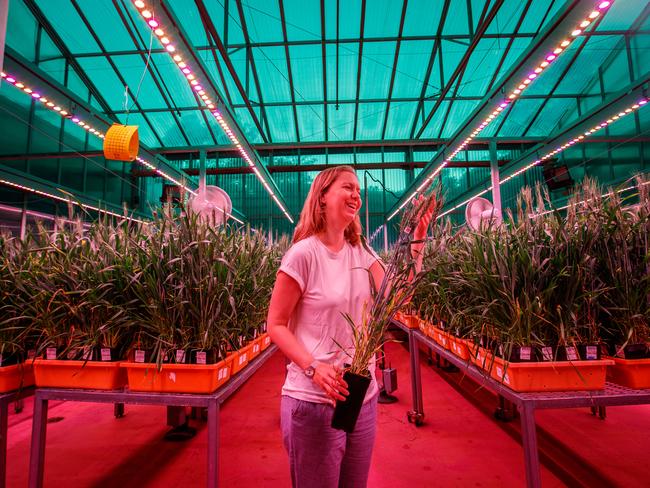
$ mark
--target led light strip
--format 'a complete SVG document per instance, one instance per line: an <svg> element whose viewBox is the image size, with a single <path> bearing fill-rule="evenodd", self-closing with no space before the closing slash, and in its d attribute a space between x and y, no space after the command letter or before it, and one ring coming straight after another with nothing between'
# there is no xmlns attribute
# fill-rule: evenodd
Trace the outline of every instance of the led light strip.
<svg viewBox="0 0 650 488"><path fill-rule="evenodd" d="M181 55L177 53L177 48L170 38L171 37L161 26L159 20L156 19L153 13L142 0L136 0L132 2L166 50L170 55L183 75L187 80L197 96L200 100L211 112L227 136L235 146L243 158L252 169L256 176L290 222L294 223L293 219L277 197L269 184L265 179L253 159L240 142L237 137L219 111L215 106L215 103L206 92L196 74L197 71L189 67Z"/></svg>
<svg viewBox="0 0 650 488"><path fill-rule="evenodd" d="M56 195L12 182L4 179L0 179L0 184L4 184L21 190L37 194L49 198L76 205L86 209L93 210L102 213L140 223L146 223L142 220L131 217L127 217L123 215L104 209L87 204L82 203Z"/></svg>
<svg viewBox="0 0 650 488"><path fill-rule="evenodd" d="M613 116L596 125L592 128L580 135L570 140L564 144L549 152L540 158L523 167L499 182L499 186L503 184L515 177L527 171L531 168L563 151L599 131L603 129L609 125L641 108L648 103L648 98L642 98L636 103ZM440 218L461 207L468 203L472 199L482 195L492 190L492 185L488 188L441 214L436 218Z"/></svg>
<svg viewBox="0 0 650 488"><path fill-rule="evenodd" d="M547 53L545 57L520 83L516 88L511 91L507 98L503 99L495 109L449 156L436 169L386 220L390 220L404 207L421 191L427 186L446 165L490 124L507 108L509 104L521 94L538 76L545 69L557 59L557 58L583 31L587 27L606 10L610 7L613 1L599 1L597 5L591 13L575 27L568 37L561 41L552 52Z"/></svg>
<svg viewBox="0 0 650 488"><path fill-rule="evenodd" d="M39 93L40 91L36 91L17 79L18 78L1 71L1 78L29 95L34 99L43 103L43 106L59 114L65 119L69 120L73 123L84 129L89 133L101 139L105 139L105 133L91 126L86 122L77 116L69 113L59 105ZM154 170L163 177L181 187L192 194L197 194L191 189L161 170L150 164L146 165ZM139 157L136 159L142 163L144 159Z"/></svg>

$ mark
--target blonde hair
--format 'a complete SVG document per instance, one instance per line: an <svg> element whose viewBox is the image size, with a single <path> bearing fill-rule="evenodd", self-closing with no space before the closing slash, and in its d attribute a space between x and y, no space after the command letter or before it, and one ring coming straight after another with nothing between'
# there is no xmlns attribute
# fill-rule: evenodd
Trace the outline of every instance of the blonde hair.
<svg viewBox="0 0 650 488"><path fill-rule="evenodd" d="M324 231L327 224L325 217L324 208L321 202L321 197L328 191L331 186L343 172L349 172L356 175L354 170L351 166L345 165L329 168L320 172L313 181L301 212L299 221L294 232L293 239L294 243ZM344 231L344 236L349 243L354 246L359 245L360 241L361 227L358 213L353 220Z"/></svg>

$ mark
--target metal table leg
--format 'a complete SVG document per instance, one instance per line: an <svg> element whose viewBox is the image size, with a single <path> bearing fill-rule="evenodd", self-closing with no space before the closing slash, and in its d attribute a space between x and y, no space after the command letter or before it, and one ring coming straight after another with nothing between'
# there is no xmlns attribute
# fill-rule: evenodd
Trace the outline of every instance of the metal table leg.
<svg viewBox="0 0 650 488"><path fill-rule="evenodd" d="M6 466L7 444L8 418L8 402L4 400L0 400L0 488L4 488L6 481Z"/></svg>
<svg viewBox="0 0 650 488"><path fill-rule="evenodd" d="M419 351L418 343L411 328L408 333L409 339L410 365L411 369L411 382L413 402L413 410L407 413L408 420L418 426L423 424L424 415L422 402Z"/></svg>
<svg viewBox="0 0 650 488"><path fill-rule="evenodd" d="M43 477L46 436L48 405L48 400L42 399L37 390L34 400L34 406L31 447L30 454L29 479L29 488L41 488L43 483Z"/></svg>
<svg viewBox="0 0 650 488"><path fill-rule="evenodd" d="M521 420L522 446L524 451L526 478L528 488L541 488L541 482L539 456L537 447L536 428L534 414L534 408L526 403L519 405Z"/></svg>
<svg viewBox="0 0 650 488"><path fill-rule="evenodd" d="M219 402L215 399L208 404L208 419L207 423L208 437L207 464L208 464L207 483L208 488L214 488L218 487L219 481L219 423Z"/></svg>

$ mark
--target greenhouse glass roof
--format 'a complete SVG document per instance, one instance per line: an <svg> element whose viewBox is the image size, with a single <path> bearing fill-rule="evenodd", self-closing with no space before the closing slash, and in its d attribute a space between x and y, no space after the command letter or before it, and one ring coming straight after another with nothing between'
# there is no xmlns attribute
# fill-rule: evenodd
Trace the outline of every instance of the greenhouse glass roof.
<svg viewBox="0 0 650 488"><path fill-rule="evenodd" d="M643 0L596 1L572 0L215 0L97 0L10 0L4 69L19 68L40 79L44 85L67 88L70 106L83 103L103 121L138 124L141 142L151 153L186 162L170 164L181 171L200 149L239 156L204 97L218 107L261 171L271 166L269 151L281 158L282 151L312 151L312 158L289 158L296 166L337 163L335 148L350 148L356 164L364 147L374 147L378 155L367 162L402 165L435 159L443 147L449 152L457 148L457 137L479 124L479 112L507 93L511 78L523 68L539 65L550 42L570 41L553 62L476 137L472 144L482 143L481 152L462 151L441 175L448 182L454 166L479 167L490 161L487 140L495 140L499 150L516 147L521 152L570 127L626 87L645 88L650 44L650 6ZM641 134L649 116L641 114L607 130L609 142ZM25 155L24 142L8 136L3 141L3 155ZM187 77L196 75L206 94L200 95ZM283 202L276 175L264 173ZM87 155L100 148L91 144L72 148ZM400 198L415 184L409 177L397 192ZM391 149L409 148L405 155L391 162ZM585 18L590 21L573 37L570 31ZM28 153L52 153L54 149L29 147ZM0 95L19 104L5 86ZM232 164L250 172L243 158ZM188 72L173 57L181 54ZM290 202L289 209L294 216L299 208ZM414 156L420 145L422 158ZM500 159L516 159L511 153Z"/></svg>

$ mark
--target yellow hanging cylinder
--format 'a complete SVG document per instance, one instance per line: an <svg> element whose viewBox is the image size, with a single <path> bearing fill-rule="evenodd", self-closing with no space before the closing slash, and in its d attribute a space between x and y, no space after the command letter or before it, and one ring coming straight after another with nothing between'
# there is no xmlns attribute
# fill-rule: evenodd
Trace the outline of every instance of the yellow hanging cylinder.
<svg viewBox="0 0 650 488"><path fill-rule="evenodd" d="M108 130L105 136L103 146L103 150L105 158L111 160L130 161L134 161L137 157L139 146L138 126L130 126L118 124L113 124Z"/></svg>

